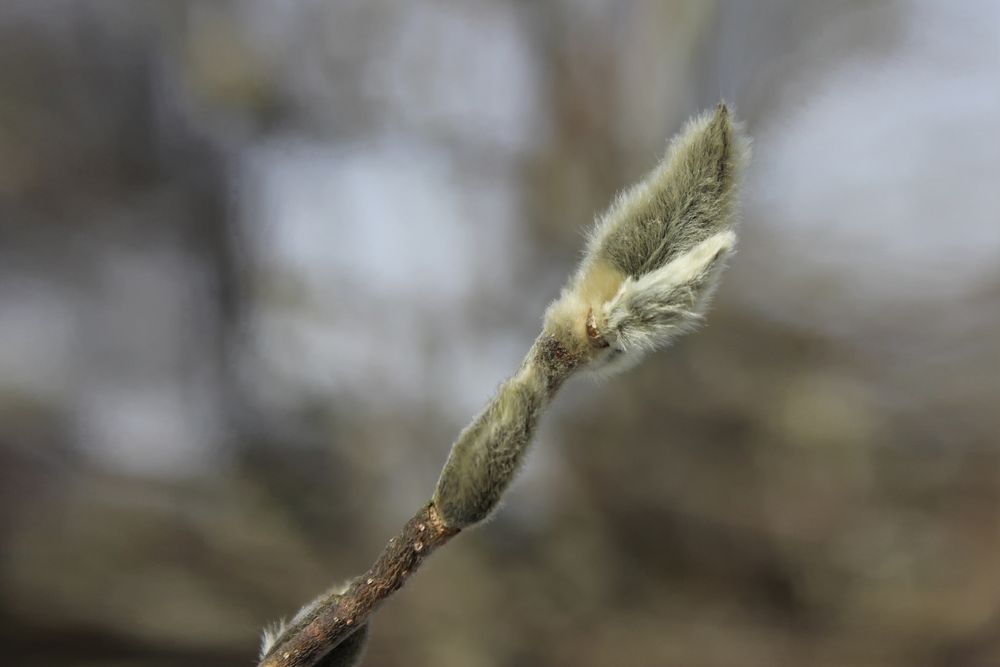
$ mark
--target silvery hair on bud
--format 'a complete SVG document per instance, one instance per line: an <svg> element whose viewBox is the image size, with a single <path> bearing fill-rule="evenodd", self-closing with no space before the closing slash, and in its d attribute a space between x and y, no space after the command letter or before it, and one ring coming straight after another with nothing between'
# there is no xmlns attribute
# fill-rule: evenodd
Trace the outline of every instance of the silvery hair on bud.
<svg viewBox="0 0 1000 667"><path fill-rule="evenodd" d="M442 471L433 500L447 526L461 529L482 521L493 511L520 465L543 411L556 390L571 373L583 367L605 373L634 363L646 352L661 346L698 324L718 281L718 276L735 244L734 215L740 172L748 154L749 143L732 121L728 109L720 104L716 110L692 120L671 144L663 161L644 179L621 194L595 226L578 270L546 313L544 329L516 375L502 384L489 404L459 436Z"/></svg>
<svg viewBox="0 0 1000 667"><path fill-rule="evenodd" d="M589 368L602 373L614 372L635 364L647 352L668 344L673 338L696 327L701 322L728 256L734 251L737 200L743 168L749 158L749 141L723 105L692 120L671 142L663 160L641 181L622 192L593 228L579 269L547 314L547 328L584 335L600 349Z"/></svg>

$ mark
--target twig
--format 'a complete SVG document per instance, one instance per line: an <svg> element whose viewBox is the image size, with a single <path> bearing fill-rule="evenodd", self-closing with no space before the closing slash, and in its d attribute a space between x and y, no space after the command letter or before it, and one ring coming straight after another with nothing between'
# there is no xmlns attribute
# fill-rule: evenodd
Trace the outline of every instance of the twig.
<svg viewBox="0 0 1000 667"><path fill-rule="evenodd" d="M387 546L373 566L344 591L331 591L298 613L289 626L266 632L260 667L350 667L360 660L368 618L388 596L398 590L427 556L464 528L482 522L494 509L517 472L543 411L562 384L576 371L585 368L606 374L636 364L643 355L700 324L724 264L735 244L734 213L740 170L748 155L748 141L737 131L725 106L719 105L714 112L693 120L672 143L663 161L642 181L623 193L596 225L581 265L559 298L548 308L543 329L516 374L503 384L486 407L459 436L442 471L433 498Z"/></svg>
<svg viewBox="0 0 1000 667"><path fill-rule="evenodd" d="M372 567L360 578L356 579L348 589L325 604L321 603L309 619L293 632L286 632L287 639L275 645L260 663L259 667L308 667L314 665L366 622L368 618L385 599L400 588L428 555L458 533L459 529L449 527L445 525L433 503L429 503L407 522L401 533L390 541Z"/></svg>

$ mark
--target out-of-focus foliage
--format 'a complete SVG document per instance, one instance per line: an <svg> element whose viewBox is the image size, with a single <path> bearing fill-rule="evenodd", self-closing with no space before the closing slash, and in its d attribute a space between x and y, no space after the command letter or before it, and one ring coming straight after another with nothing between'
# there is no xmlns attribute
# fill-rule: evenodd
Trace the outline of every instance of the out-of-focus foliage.
<svg viewBox="0 0 1000 667"><path fill-rule="evenodd" d="M260 626L363 568L407 516L429 497L452 439L520 359L581 246L581 231L619 189L649 169L685 117L726 97L756 137L739 247L706 328L626 375L597 386L570 384L548 417L523 477L494 521L453 541L378 614L366 660L373 665L781 666L986 665L1000 662L1000 342L1000 6L994 3L810 1L367 2L7 0L0 5L0 612L5 661L18 665L252 665Z"/></svg>

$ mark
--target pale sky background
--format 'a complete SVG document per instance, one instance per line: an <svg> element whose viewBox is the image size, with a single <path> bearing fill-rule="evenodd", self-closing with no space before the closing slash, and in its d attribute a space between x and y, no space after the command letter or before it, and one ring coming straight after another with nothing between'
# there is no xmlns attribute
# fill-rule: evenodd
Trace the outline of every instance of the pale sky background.
<svg viewBox="0 0 1000 667"><path fill-rule="evenodd" d="M499 380L514 368L569 264L552 265L528 230L521 167L534 151L555 141L546 88L527 23L513 5L414 3L373 23L360 2L282 7L261 1L242 6L238 16L255 40L251 54L264 69L284 72L281 86L304 110L300 128L255 137L239 122L190 100L180 113L202 112L223 142L233 144L231 201L259 297L247 322L238 365L255 399L279 412L309 395L366 404L374 394L388 405L433 406L459 425L480 407ZM958 303L998 273L1000 247L1000 2L949 3L929 1L827 7L792 36L766 17L779 15L780 1L753 12L739 2L722 6L721 36L747 25L738 38L709 49L720 94L748 112L755 156L748 174L742 243L719 300L785 323L843 337L853 345L882 344L870 324L881 312L909 313L946 338L954 321L932 312L943 303ZM213 443L226 439L225 425L214 417L213 374L158 340L197 335L197 316L211 279L151 240L122 257L114 245L88 238L82 246L97 255L99 297L10 262L0 292L0 377L20 392L67 401L84 449L104 465L155 474L187 474L225 460ZM642 13L617 12L614 3L594 0L563 29L584 35L602 25L621 46L620 94L606 103L623 117L620 140L636 177L653 165L668 138L697 107L691 102L697 60L657 55L658 78L642 78L645 55L674 47L643 42ZM103 326L130 332L132 351L80 356L81 345L100 351ZM525 296L519 277L531 261L552 276ZM601 205L571 212L559 224L584 230ZM212 24L213 10L205 4L194 11L193 34ZM867 22L893 21L891 39L867 34ZM340 35L358 25L370 36L361 45ZM372 112L360 119L352 109L359 94ZM669 16L699 26L702 19L686 10ZM118 217L143 216L140 200ZM484 329L479 313L502 313ZM301 40L300 34L330 35L331 39Z"/></svg>

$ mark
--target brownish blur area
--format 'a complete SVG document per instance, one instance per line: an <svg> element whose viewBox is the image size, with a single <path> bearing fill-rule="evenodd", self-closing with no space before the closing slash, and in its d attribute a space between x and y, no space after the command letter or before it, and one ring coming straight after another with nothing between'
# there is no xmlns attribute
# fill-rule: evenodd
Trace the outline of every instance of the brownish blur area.
<svg viewBox="0 0 1000 667"><path fill-rule="evenodd" d="M725 97L754 137L739 247L705 328L626 375L600 383L578 378L557 398L524 471L495 520L454 540L376 615L366 666L989 667L1000 661L1000 2L970 2L518 0L249 1L4 0L0 7L0 642L3 666L252 666L262 624L294 611L331 584L362 572L410 514L429 498L452 439L518 363L579 253L585 227L618 190L650 168L687 117Z"/></svg>

